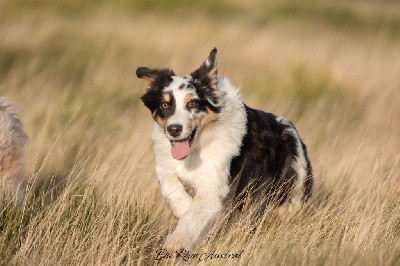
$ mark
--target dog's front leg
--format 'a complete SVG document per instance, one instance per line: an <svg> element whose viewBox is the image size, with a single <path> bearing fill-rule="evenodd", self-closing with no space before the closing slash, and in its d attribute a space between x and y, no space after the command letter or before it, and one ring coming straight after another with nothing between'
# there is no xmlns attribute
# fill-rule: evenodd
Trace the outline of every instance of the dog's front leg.
<svg viewBox="0 0 400 266"><path fill-rule="evenodd" d="M197 193L193 200L192 204L185 214L181 218L178 222L176 229L167 237L164 247L170 250L177 250L183 248L187 250L192 250L196 244L205 236L222 209L222 199L220 195L216 194L213 195L209 193Z"/></svg>
<svg viewBox="0 0 400 266"><path fill-rule="evenodd" d="M159 173L157 173L160 184L161 192L163 196L167 199L172 210L175 216L179 218L183 216L183 215L188 209L191 206L193 198L187 193L184 187L177 177L173 174L166 175Z"/></svg>

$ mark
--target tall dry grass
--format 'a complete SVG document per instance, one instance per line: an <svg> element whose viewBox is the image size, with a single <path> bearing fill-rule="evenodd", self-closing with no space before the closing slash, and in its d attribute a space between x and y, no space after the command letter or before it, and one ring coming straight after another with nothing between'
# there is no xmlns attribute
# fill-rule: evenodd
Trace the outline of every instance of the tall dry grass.
<svg viewBox="0 0 400 266"><path fill-rule="evenodd" d="M0 264L153 264L156 252L176 221L161 196L153 170L150 136L151 118L139 100L145 85L133 75L137 66L171 66L180 74L185 74L199 65L214 45L219 48L220 72L241 88L244 100L251 106L285 116L294 122L308 147L315 174L314 196L301 214L281 222L272 211L267 212L260 223L254 228L245 213L226 228L222 221L199 246L196 252L243 252L240 259L208 259L207 263L228 264L345 264L394 265L400 263L400 166L399 162L400 100L400 38L399 5L389 2L384 5L322 1L301 3L291 1L266 3L260 1L238 2L211 1L195 2L190 6L178 0L166 4L159 1L107 1L95 2L34 0L2 2L0 12L0 94L12 99L20 108L30 141L26 161L27 199L23 206L17 206L3 198L0 208ZM174 263L173 258L164 263Z"/></svg>

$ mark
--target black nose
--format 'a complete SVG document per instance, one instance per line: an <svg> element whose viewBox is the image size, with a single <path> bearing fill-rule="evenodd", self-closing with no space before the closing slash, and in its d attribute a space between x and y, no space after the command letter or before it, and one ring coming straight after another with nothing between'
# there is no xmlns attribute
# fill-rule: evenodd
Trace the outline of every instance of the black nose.
<svg viewBox="0 0 400 266"><path fill-rule="evenodd" d="M178 137L182 131L183 128L182 125L177 124L174 124L167 126L167 130L169 134L173 137Z"/></svg>

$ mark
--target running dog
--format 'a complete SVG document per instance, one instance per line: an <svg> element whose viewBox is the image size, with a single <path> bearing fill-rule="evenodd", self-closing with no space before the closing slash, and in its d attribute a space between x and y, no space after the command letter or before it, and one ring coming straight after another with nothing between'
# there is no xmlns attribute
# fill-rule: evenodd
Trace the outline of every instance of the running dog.
<svg viewBox="0 0 400 266"><path fill-rule="evenodd" d="M141 98L145 106L150 110L154 123L152 137L154 143L155 169L160 185L162 195L167 199L174 214L179 220L175 229L167 238L164 247L168 249L184 248L190 251L204 237L218 216L229 202L242 200L246 194L256 199L252 201L262 213L266 206L286 206L288 210L295 212L301 209L303 204L311 195L313 180L311 167L306 148L293 124L286 119L272 114L250 108L242 102L238 91L227 78L219 77L217 73L217 49L213 48L205 62L188 76L178 76L169 68L160 69L156 68L138 67L136 73L138 78L146 79L148 86L147 91ZM184 185L194 188L195 193L193 197L187 192Z"/></svg>
<svg viewBox="0 0 400 266"><path fill-rule="evenodd" d="M6 196L17 197L17 201L21 203L23 195L21 185L22 164L25 147L27 140L27 136L23 130L20 118L17 109L9 100L4 97L0 97L0 183L0 197Z"/></svg>

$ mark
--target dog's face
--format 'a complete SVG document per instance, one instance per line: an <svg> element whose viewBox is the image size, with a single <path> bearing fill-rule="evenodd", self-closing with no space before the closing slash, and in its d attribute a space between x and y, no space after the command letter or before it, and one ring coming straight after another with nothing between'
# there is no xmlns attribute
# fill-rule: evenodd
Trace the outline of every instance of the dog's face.
<svg viewBox="0 0 400 266"><path fill-rule="evenodd" d="M207 60L197 69L189 75L182 77L176 76L174 72L170 69L152 69L144 67L139 67L136 73L139 78L145 79L148 83L149 87L146 92L141 98L146 107L150 110L153 118L163 129L166 136L171 141L171 153L174 158L180 160L185 158L191 151L192 145L203 129L218 121L218 113L221 111L223 94L218 91L217 62L217 51L215 47L211 52Z"/></svg>

